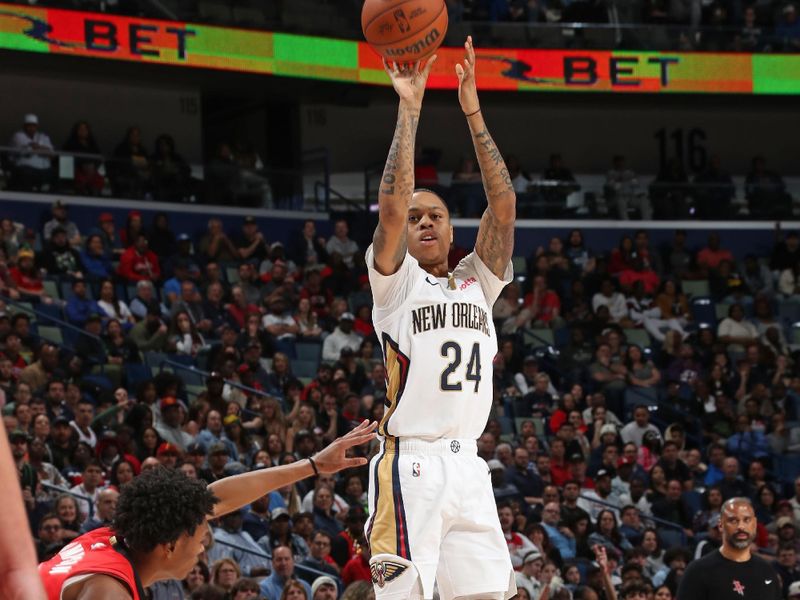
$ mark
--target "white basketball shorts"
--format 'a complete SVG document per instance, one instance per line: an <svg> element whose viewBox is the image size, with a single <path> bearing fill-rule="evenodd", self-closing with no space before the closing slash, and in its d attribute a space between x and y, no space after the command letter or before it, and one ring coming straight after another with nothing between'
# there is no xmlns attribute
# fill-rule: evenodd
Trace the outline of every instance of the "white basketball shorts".
<svg viewBox="0 0 800 600"><path fill-rule="evenodd" d="M479 594L494 594L507 600L516 594L515 578L506 542L500 527L487 464L477 456L475 440L447 439L433 440L383 438L381 444L381 451L370 463L369 503L371 516L365 527L371 550L371 568L377 600L407 599L416 594L415 587L420 585L424 599L432 599L435 579L442 599Z"/></svg>

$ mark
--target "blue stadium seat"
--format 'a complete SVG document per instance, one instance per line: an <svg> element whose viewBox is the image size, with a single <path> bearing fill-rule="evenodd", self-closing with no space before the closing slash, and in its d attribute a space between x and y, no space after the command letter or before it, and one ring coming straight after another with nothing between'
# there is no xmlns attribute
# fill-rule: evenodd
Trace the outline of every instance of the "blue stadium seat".
<svg viewBox="0 0 800 600"><path fill-rule="evenodd" d="M150 379L151 379L151 373L149 368L145 364L125 363L125 370L127 385L130 390L134 390L139 384Z"/></svg>
<svg viewBox="0 0 800 600"><path fill-rule="evenodd" d="M317 343L300 342L295 345L296 349L297 359L307 361L316 361L318 362L321 356L321 344Z"/></svg>
<svg viewBox="0 0 800 600"><path fill-rule="evenodd" d="M295 376L300 377L308 377L312 378L316 376L319 362L316 360L305 360L297 359L291 361L292 371Z"/></svg>
<svg viewBox="0 0 800 600"><path fill-rule="evenodd" d="M715 328L717 323L717 319L715 306L711 299L706 297L693 298L690 304L690 311L694 320L698 325L705 324Z"/></svg>

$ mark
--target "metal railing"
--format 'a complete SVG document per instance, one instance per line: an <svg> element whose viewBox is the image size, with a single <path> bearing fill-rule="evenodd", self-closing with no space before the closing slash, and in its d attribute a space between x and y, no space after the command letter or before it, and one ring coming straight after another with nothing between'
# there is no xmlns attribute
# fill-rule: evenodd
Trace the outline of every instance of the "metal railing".
<svg viewBox="0 0 800 600"><path fill-rule="evenodd" d="M61 494L67 494L77 499L82 500L87 502L89 506L89 511L87 519L91 519L94 514L94 501L89 497L73 492L66 488L64 488L47 483L41 481L41 485L44 489Z"/></svg>
<svg viewBox="0 0 800 600"><path fill-rule="evenodd" d="M684 546L687 541L684 529L680 524L649 515L635 507L641 519L652 522L659 526L675 530L680 532ZM590 497L580 493L578 497L588 502L595 503L617 511L621 510L622 506L595 498Z"/></svg>

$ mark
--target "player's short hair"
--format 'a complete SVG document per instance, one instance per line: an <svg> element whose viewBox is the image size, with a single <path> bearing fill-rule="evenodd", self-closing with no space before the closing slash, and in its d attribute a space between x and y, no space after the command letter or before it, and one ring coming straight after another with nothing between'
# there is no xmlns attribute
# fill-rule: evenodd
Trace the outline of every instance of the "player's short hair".
<svg viewBox="0 0 800 600"><path fill-rule="evenodd" d="M438 198L441 202L447 213L448 217L450 216L449 208L446 201L436 192L428 188L421 187L414 189L412 194L421 193L428 193L433 195Z"/></svg>
<svg viewBox="0 0 800 600"><path fill-rule="evenodd" d="M135 552L149 553L158 545L174 542L183 534L193 535L197 527L204 522L219 499L208 489L204 481L191 479L179 470L158 467L144 472L122 488L113 522L113 528L121 540Z"/></svg>

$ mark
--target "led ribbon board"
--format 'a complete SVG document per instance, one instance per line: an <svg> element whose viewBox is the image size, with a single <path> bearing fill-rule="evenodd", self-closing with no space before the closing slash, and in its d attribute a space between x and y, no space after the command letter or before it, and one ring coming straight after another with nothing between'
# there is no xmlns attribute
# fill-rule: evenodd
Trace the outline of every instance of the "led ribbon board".
<svg viewBox="0 0 800 600"><path fill-rule="evenodd" d="M14 5L0 4L0 49L129 61L181 67L192 67L378 85L390 85L379 58L365 42L126 17ZM553 50L531 49L478 49L478 78L481 89L505 91L533 91L780 94L800 94L800 55L771 54ZM457 87L453 64L464 56L461 48L440 48L439 58L429 79L429 88L452 89Z"/></svg>

